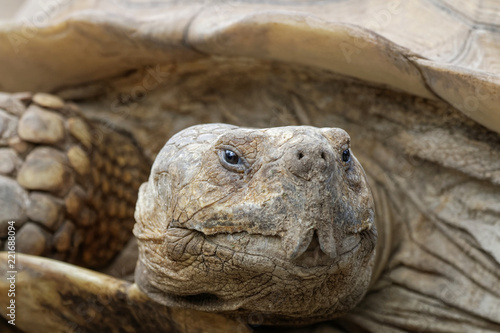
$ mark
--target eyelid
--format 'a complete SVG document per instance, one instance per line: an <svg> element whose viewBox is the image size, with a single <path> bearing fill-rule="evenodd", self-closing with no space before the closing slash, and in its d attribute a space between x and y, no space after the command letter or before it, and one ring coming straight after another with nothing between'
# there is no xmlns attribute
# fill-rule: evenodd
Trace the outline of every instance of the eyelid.
<svg viewBox="0 0 500 333"><path fill-rule="evenodd" d="M230 145L223 144L216 146L216 149L220 151L221 150L230 150L234 152L241 158L243 158L243 154L235 147Z"/></svg>

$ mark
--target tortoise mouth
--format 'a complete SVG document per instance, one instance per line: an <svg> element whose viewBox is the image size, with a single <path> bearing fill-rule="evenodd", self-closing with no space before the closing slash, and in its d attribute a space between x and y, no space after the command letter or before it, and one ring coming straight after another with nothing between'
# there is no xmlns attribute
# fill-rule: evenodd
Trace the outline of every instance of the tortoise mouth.
<svg viewBox="0 0 500 333"><path fill-rule="evenodd" d="M359 243L354 244L334 257L327 254L321 249L319 238L316 231L311 239L306 250L297 257L292 259L287 253L283 245L283 237L275 235L266 235L242 231L231 233L227 232L223 232L211 234L206 234L201 231L188 228L169 228L167 232L167 249L171 243L177 248L181 246L186 252L193 248L190 244L202 244L196 253L191 252L190 255L205 256L216 249L217 253L227 257L234 257L238 254L243 255L264 256L268 258L278 265L295 266L299 269L303 267L309 269L333 266L340 260L340 257L353 250ZM175 260L181 253L177 253L171 259ZM178 236L182 233L182 239ZM169 235L176 235L170 238Z"/></svg>
<svg viewBox="0 0 500 333"><path fill-rule="evenodd" d="M301 271L299 275L304 276L308 275L308 271L311 275L319 273L314 269L327 269L335 265L347 255L357 250L361 246L362 240L362 236L343 244L339 244L338 253L333 257L322 250L318 234L314 232L307 249L296 258L290 258L283 245L283 238L279 236L256 234L244 232L231 233L220 233L211 235L207 235L197 230L191 230L197 233L203 238L205 242L213 244L219 248L223 248L231 252L231 255L238 253L251 255L266 256L276 264L283 266L292 266Z"/></svg>
<svg viewBox="0 0 500 333"><path fill-rule="evenodd" d="M276 266L285 267L295 274L303 278L313 277L327 272L334 267L349 254L358 250L362 243L362 237L340 246L338 254L334 257L324 252L321 248L319 238L315 232L306 250L296 258L290 259L283 246L283 238L279 236L255 234L246 232L228 233L220 233L207 235L200 231L186 228L170 228L166 232L167 256L174 261L182 261L191 256L194 260L199 261L214 256L221 260L230 260L235 265L244 270L257 270L253 263L258 263L258 268L264 271L262 258L266 258L265 262L270 271ZM216 301L212 298L212 303Z"/></svg>

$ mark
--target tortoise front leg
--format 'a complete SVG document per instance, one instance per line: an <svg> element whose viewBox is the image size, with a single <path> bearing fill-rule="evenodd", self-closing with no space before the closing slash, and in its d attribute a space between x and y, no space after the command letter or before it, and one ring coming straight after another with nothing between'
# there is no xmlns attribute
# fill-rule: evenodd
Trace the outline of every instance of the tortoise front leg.
<svg viewBox="0 0 500 333"><path fill-rule="evenodd" d="M252 331L244 324L217 314L185 309L173 309L153 302L134 284L86 269L53 260L17 253L16 302L16 327L28 332L189 332L235 332L246 333ZM9 283L6 278L8 269L2 264L0 268L0 306L5 310L9 303L8 293ZM0 262L7 263L7 252L0 252ZM5 316L4 310L1 315Z"/></svg>
<svg viewBox="0 0 500 333"><path fill-rule="evenodd" d="M131 236L134 222L133 214L139 185L146 179L149 172L150 162L143 154L131 136L107 124L93 123L84 119L74 104L65 103L58 97L46 94L0 94L0 249L7 250L7 229L9 221L14 221L16 236L16 251L29 254L45 256L93 268L105 267L124 246Z"/></svg>

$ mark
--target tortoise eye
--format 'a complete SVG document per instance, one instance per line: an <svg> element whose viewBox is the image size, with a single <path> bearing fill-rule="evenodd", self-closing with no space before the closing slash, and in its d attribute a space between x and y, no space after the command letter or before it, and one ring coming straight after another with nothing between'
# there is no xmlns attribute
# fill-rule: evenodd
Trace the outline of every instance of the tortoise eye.
<svg viewBox="0 0 500 333"><path fill-rule="evenodd" d="M228 163L234 165L240 164L241 162L240 157L234 152L228 149L227 148L224 152L224 160Z"/></svg>
<svg viewBox="0 0 500 333"><path fill-rule="evenodd" d="M233 149L229 147L220 147L217 152L221 165L228 170L233 172L242 173L249 169L250 165L248 162L237 149Z"/></svg>
<svg viewBox="0 0 500 333"><path fill-rule="evenodd" d="M343 151L342 156L342 160L347 163L348 162L350 161L350 151L351 150L347 149Z"/></svg>

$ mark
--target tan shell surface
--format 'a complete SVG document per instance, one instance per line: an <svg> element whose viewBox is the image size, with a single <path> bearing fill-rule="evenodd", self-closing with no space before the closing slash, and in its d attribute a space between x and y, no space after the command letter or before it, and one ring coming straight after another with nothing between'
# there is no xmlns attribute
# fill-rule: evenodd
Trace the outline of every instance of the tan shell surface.
<svg viewBox="0 0 500 333"><path fill-rule="evenodd" d="M500 57L499 4L494 1L453 2L444 0L418 1L359 1L355 2L297 1L192 1L188 3L177 1L128 1L96 2L91 0L74 2L57 1L48 5L41 1L29 1L12 21L0 25L0 73L0 90L15 91L23 90L54 91L122 75L129 70L145 66L181 62L214 55L226 57L246 57L312 66L401 90L420 96L444 100L483 125L500 133L499 93L500 77Z"/></svg>

